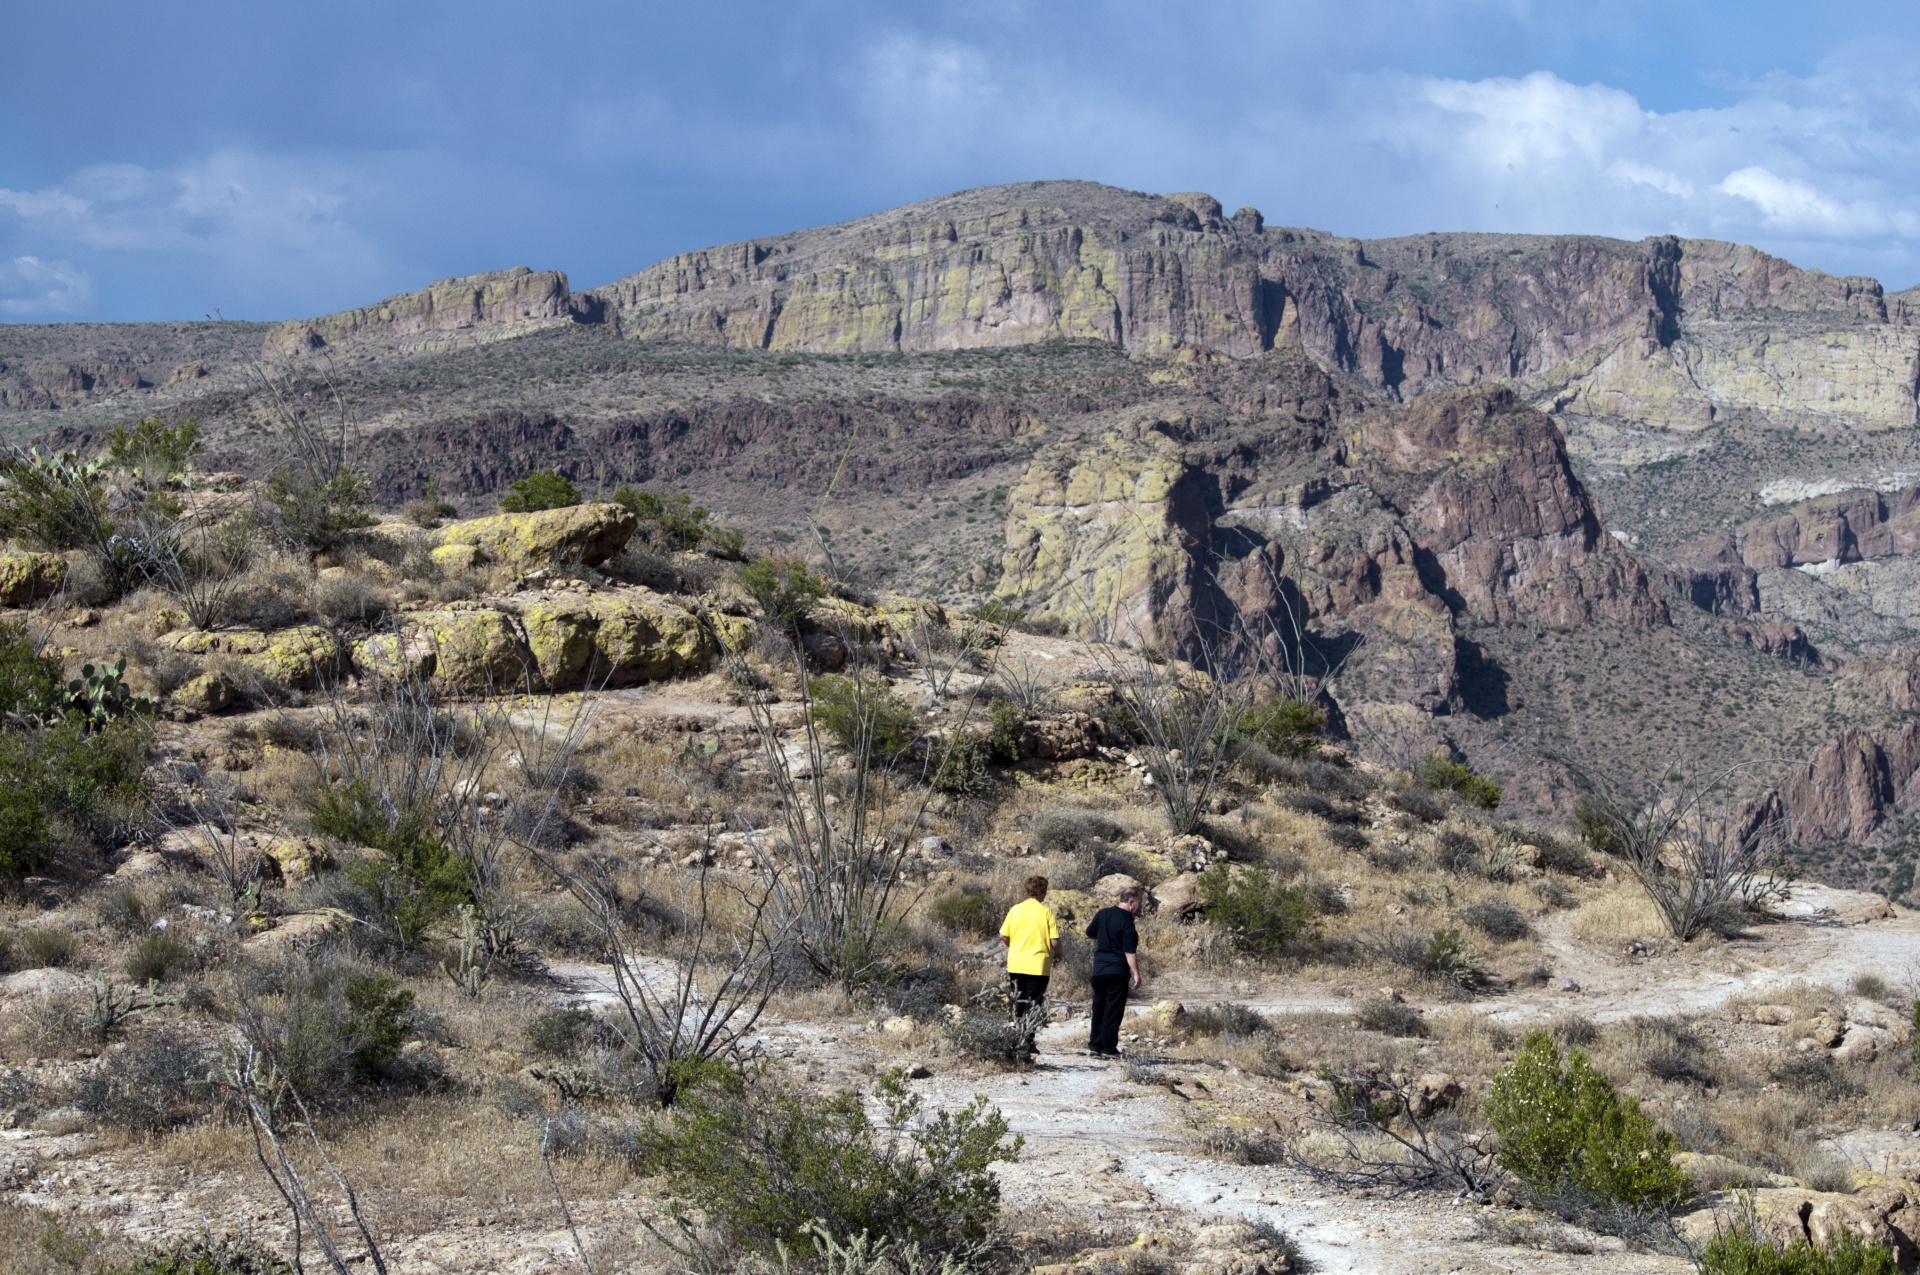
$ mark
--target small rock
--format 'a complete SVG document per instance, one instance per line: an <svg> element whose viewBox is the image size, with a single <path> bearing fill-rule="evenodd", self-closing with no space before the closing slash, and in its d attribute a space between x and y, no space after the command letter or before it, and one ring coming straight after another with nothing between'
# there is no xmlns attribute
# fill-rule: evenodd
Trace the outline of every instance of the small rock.
<svg viewBox="0 0 1920 1275"><path fill-rule="evenodd" d="M916 1080L930 1078L933 1074L932 1070L925 1064L920 1062L915 1062L907 1068L907 1078Z"/></svg>
<svg viewBox="0 0 1920 1275"><path fill-rule="evenodd" d="M1562 976L1555 980L1558 989L1569 993L1577 993L1581 992L1581 986L1575 981L1568 977Z"/></svg>
<svg viewBox="0 0 1920 1275"><path fill-rule="evenodd" d="M1409 1089L1409 1107L1414 1118L1424 1119L1439 1111L1451 1108L1462 1096L1463 1090L1459 1081L1449 1073L1435 1072L1420 1077Z"/></svg>
<svg viewBox="0 0 1920 1275"><path fill-rule="evenodd" d="M1753 1016L1755 1023L1767 1025L1784 1025L1792 1021L1793 1013L1789 1007L1775 1004L1755 1006Z"/></svg>
<svg viewBox="0 0 1920 1275"><path fill-rule="evenodd" d="M1378 994L1381 999L1393 1004L1404 1004L1404 996L1399 989L1389 986L1378 989Z"/></svg>
<svg viewBox="0 0 1920 1275"><path fill-rule="evenodd" d="M1164 999L1155 1003L1148 1012L1148 1018L1155 1028L1162 1031L1170 1031L1182 1023L1186 1015L1184 1005L1176 1000Z"/></svg>
<svg viewBox="0 0 1920 1275"><path fill-rule="evenodd" d="M947 844L944 839L938 836L931 836L920 839L919 848L923 855L934 856L946 854Z"/></svg>
<svg viewBox="0 0 1920 1275"><path fill-rule="evenodd" d="M903 1036L912 1034L915 1028L915 1020L908 1016L895 1016L887 1019L880 1025L880 1029L885 1033L890 1035Z"/></svg>

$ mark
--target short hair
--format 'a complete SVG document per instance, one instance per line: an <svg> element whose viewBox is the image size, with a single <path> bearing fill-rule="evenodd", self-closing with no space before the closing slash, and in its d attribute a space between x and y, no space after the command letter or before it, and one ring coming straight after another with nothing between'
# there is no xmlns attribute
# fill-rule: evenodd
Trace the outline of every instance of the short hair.
<svg viewBox="0 0 1920 1275"><path fill-rule="evenodd" d="M1133 902L1142 899L1145 893L1144 889L1137 885L1123 887L1119 893L1120 902Z"/></svg>
<svg viewBox="0 0 1920 1275"><path fill-rule="evenodd" d="M1028 897L1038 900L1044 898L1049 888L1048 878L1042 875L1034 875L1026 879L1024 886Z"/></svg>

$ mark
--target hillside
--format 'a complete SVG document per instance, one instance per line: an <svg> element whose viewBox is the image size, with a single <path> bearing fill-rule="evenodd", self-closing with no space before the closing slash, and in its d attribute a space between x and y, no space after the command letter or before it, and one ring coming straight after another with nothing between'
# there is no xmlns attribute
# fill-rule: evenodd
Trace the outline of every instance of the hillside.
<svg viewBox="0 0 1920 1275"><path fill-rule="evenodd" d="M1139 641L1192 655L1231 633L1273 633L1299 620L1340 673L1335 697L1361 744L1393 754L1449 749L1502 776L1520 803L1565 812L1563 759L1629 777L1752 761L1798 797L1794 815L1821 845L1876 847L1816 856L1839 884L1875 884L1904 870L1912 750L1894 738L1913 696L1855 671L1920 644L1915 390L1920 350L1911 297L1716 241L1445 234L1365 241L1270 224L1197 193L1157 197L1075 181L965 191L833 226L687 253L579 293L559 273L523 269L450 280L347 313L281 323L0 327L0 425L12 436L88 448L111 423L149 412L203 422L221 467L261 472L276 453L263 369L320 406L337 390L357 419L366 471L391 506L437 485L476 510L521 473L554 466L603 491L625 481L686 491L760 543L816 549L819 525L840 561L867 580L968 605L999 595L1085 631L1119 626ZM1831 749L1836 798L1780 761ZM1079 490L1108 492L1102 516L1085 522ZM1867 744L1828 743L1852 727Z"/></svg>

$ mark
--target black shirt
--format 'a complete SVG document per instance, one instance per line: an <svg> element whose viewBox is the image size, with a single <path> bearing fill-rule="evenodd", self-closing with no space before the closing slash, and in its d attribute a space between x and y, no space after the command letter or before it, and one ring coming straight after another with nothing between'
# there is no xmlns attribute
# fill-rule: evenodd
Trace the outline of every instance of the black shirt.
<svg viewBox="0 0 1920 1275"><path fill-rule="evenodd" d="M1138 938L1134 915L1120 906L1110 906L1097 912L1085 930L1086 936L1095 940L1095 955L1092 973L1094 977L1130 974L1125 955L1137 952Z"/></svg>

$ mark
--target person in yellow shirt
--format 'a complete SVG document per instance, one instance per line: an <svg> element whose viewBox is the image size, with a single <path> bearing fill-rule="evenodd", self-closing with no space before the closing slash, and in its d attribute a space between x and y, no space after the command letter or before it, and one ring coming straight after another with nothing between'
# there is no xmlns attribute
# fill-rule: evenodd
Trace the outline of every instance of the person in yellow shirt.
<svg viewBox="0 0 1920 1275"><path fill-rule="evenodd" d="M1045 876L1034 875L1024 882L1028 898L1010 909L999 932L1007 949L1007 969L1014 988L1013 1010L1016 1020L1021 1020L1044 1004L1053 961L1059 955L1060 937L1054 914L1044 903L1050 884Z"/></svg>

